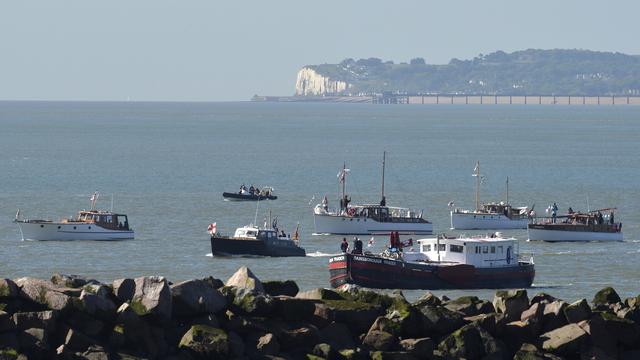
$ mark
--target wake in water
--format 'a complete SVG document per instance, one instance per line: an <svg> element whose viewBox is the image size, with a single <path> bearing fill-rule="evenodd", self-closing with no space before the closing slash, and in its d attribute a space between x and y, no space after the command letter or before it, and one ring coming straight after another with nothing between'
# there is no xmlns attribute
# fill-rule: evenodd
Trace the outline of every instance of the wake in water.
<svg viewBox="0 0 640 360"><path fill-rule="evenodd" d="M317 251L312 253L307 253L306 256L311 257L330 257L339 255L342 253L334 253L334 254L319 252L321 251Z"/></svg>

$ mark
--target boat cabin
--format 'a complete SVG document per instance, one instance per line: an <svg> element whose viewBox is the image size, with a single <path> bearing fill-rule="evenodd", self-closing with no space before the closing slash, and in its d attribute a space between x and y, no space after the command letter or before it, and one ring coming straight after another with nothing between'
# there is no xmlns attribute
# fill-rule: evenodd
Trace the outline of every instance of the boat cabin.
<svg viewBox="0 0 640 360"><path fill-rule="evenodd" d="M77 221L81 222L90 223L94 223L99 226L103 228L115 230L130 230L127 215L123 214L118 214L107 211L89 210L83 210L79 212Z"/></svg>
<svg viewBox="0 0 640 360"><path fill-rule="evenodd" d="M441 235L436 238L421 239L417 241L420 247L420 253L427 256L428 261L458 263L472 265L476 267L496 267L513 266L518 264L518 241L514 238L503 238L499 237L494 234L494 237L486 236L467 238L459 238L449 237Z"/></svg>
<svg viewBox="0 0 640 360"><path fill-rule="evenodd" d="M422 218L422 211L418 212L405 208L381 206L374 204L366 204L362 205L349 206L341 215L349 217L371 219L380 222L404 222L411 223L428 222Z"/></svg>
<svg viewBox="0 0 640 360"><path fill-rule="evenodd" d="M234 238L247 238L263 240L277 240L275 239L284 240L291 240L289 236L285 236L279 235L275 229L263 229L250 225L238 228L237 228L234 234Z"/></svg>

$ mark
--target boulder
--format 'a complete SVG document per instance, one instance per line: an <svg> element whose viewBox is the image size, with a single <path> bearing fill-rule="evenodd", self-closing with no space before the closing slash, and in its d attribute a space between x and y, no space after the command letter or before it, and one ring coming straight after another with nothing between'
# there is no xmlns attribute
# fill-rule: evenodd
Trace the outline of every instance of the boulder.
<svg viewBox="0 0 640 360"><path fill-rule="evenodd" d="M37 328L29 328L18 334L18 339L21 352L24 352L28 359L46 359L53 358L52 352L48 345L48 335L45 330Z"/></svg>
<svg viewBox="0 0 640 360"><path fill-rule="evenodd" d="M18 287L12 280L8 279L0 278L0 299L5 298L14 298L18 297L19 294Z"/></svg>
<svg viewBox="0 0 640 360"><path fill-rule="evenodd" d="M526 290L520 289L518 290L509 290L507 291L503 290L497 291L494 297L493 304L497 313L504 313L508 321L512 321L519 320L522 312L529 308L529 301Z"/></svg>
<svg viewBox="0 0 640 360"><path fill-rule="evenodd" d="M564 309L564 313L566 318L569 323L577 323L583 320L588 319L591 315L591 309L586 299L582 299L568 305Z"/></svg>
<svg viewBox="0 0 640 360"><path fill-rule="evenodd" d="M318 329L310 325L292 325L288 324L285 326L280 326L276 327L276 335L279 341L282 351L289 351L297 349L304 349L308 351L312 350L315 344L319 343L319 333Z"/></svg>
<svg viewBox="0 0 640 360"><path fill-rule="evenodd" d="M423 316L421 312L410 304L403 296L392 297L392 303L387 308L385 317L393 322L398 331L393 333L405 338L416 337L420 337L421 335L423 324Z"/></svg>
<svg viewBox="0 0 640 360"><path fill-rule="evenodd" d="M40 305L47 309L65 311L69 309L72 305L71 297L64 293L65 288L57 288L55 285L48 281L26 277L15 280L16 285L20 288L20 296L32 302Z"/></svg>
<svg viewBox="0 0 640 360"><path fill-rule="evenodd" d="M186 332L180 341L179 348L188 350L193 356L199 359L226 359L229 353L229 342L227 333L223 330L218 328L214 328L202 325L194 325Z"/></svg>
<svg viewBox="0 0 640 360"><path fill-rule="evenodd" d="M289 280L285 281L267 281L262 283L264 290L268 295L273 296L287 296L294 297L299 293L299 289L295 281Z"/></svg>
<svg viewBox="0 0 640 360"><path fill-rule="evenodd" d="M136 289L136 284L134 280L129 278L122 279L117 279L112 282L113 294L122 302L129 302L133 297L135 293Z"/></svg>
<svg viewBox="0 0 640 360"><path fill-rule="evenodd" d="M480 314L490 313L494 312L493 304L485 300L481 300L474 296L464 296L454 300L450 300L444 304L444 307L452 311L460 312L466 316L472 316Z"/></svg>
<svg viewBox="0 0 640 360"><path fill-rule="evenodd" d="M346 324L354 334L360 334L366 332L371 326L377 317L383 314L383 309L382 307L363 302L343 300L324 300L324 304L327 306L328 310L332 312L334 321Z"/></svg>
<svg viewBox="0 0 640 360"><path fill-rule="evenodd" d="M553 296L543 292L540 292L533 296L530 300L530 305L532 305L535 303L542 303L540 304L550 303L557 300L557 298L553 297Z"/></svg>
<svg viewBox="0 0 640 360"><path fill-rule="evenodd" d="M313 321L316 317L316 305L321 305L323 304L318 300L305 299L288 297L289 296L277 296L272 298L274 303L274 308L273 315L286 320L298 320Z"/></svg>
<svg viewBox="0 0 640 360"><path fill-rule="evenodd" d="M383 316L379 316L374 322L371 326L368 332L375 331L383 331L391 334L397 337L401 335L401 328L399 323L393 320Z"/></svg>
<svg viewBox="0 0 640 360"><path fill-rule="evenodd" d="M548 332L555 329L562 327L568 323L566 317L564 313L565 308L567 307L567 303L561 300L555 300L554 302L548 303L544 305L543 322L543 332Z"/></svg>
<svg viewBox="0 0 640 360"><path fill-rule="evenodd" d="M78 331L88 336L92 337L96 337L100 336L106 327L104 322L94 318L91 316L83 312L74 312L65 318L65 324ZM62 329L56 329L56 333L62 332Z"/></svg>
<svg viewBox="0 0 640 360"><path fill-rule="evenodd" d="M355 343L352 336L351 332L345 324L341 323L332 323L320 330L319 337L321 342L329 344L333 348L340 350L345 349L351 349L355 348Z"/></svg>
<svg viewBox="0 0 640 360"><path fill-rule="evenodd" d="M455 358L478 359L482 358L486 354L479 328L474 324L469 324L455 331L439 343L438 350L447 358Z"/></svg>
<svg viewBox="0 0 640 360"><path fill-rule="evenodd" d="M620 310L616 312L616 315L621 318L633 321L640 325L640 306L635 306L633 307L627 307Z"/></svg>
<svg viewBox="0 0 640 360"><path fill-rule="evenodd" d="M272 314L272 313L276 306L276 302L270 297L265 296L264 294L247 288L226 288L226 291L231 295L232 301L229 308L235 313L253 316L266 316Z"/></svg>
<svg viewBox="0 0 640 360"><path fill-rule="evenodd" d="M210 314L217 313L225 309L227 305L226 299L210 282L203 280L189 280L170 286L173 308L173 314L180 316L193 316L203 314Z"/></svg>
<svg viewBox="0 0 640 360"><path fill-rule="evenodd" d="M107 298L112 300L114 296L112 287L109 285L98 283L88 283L82 287L82 290L90 294L98 296L102 298Z"/></svg>
<svg viewBox="0 0 640 360"><path fill-rule="evenodd" d="M524 343L520 348L514 355L513 360L563 360L563 358L557 356L550 353L547 353L539 349L535 345L528 343Z"/></svg>
<svg viewBox="0 0 640 360"><path fill-rule="evenodd" d="M34 328L43 329L50 333L55 330L57 320L59 316L59 311L50 311L32 312L21 312L13 314L13 322L15 323L18 330L25 330L30 328Z"/></svg>
<svg viewBox="0 0 640 360"><path fill-rule="evenodd" d="M540 324L536 324L530 319L523 321L514 321L506 324L503 331L499 334L501 339L505 342L512 352L515 352L524 343L531 343L536 342L541 326ZM539 304L537 303L533 305Z"/></svg>
<svg viewBox="0 0 640 360"><path fill-rule="evenodd" d="M504 314L488 313L490 314L481 314L473 316L468 317L464 317L464 321L468 323L475 323L493 336L495 336L499 333L504 333L503 329L507 323L504 319ZM501 327L499 329L498 323Z"/></svg>
<svg viewBox="0 0 640 360"><path fill-rule="evenodd" d="M264 293L264 288L260 280L252 273L250 269L245 266L243 266L234 273L226 282L226 286L232 286L238 288L252 290L259 293Z"/></svg>
<svg viewBox="0 0 640 360"><path fill-rule="evenodd" d="M638 295L638 296L626 298L624 302L627 307L632 307L630 308L636 307L640 307L640 295ZM0 279L0 283L1 285L1 281Z"/></svg>
<svg viewBox="0 0 640 360"><path fill-rule="evenodd" d="M102 295L96 295L86 290L86 288L82 290L79 300L81 310L92 316L105 321L112 321L116 316L116 306L110 298L106 296L103 291L97 292Z"/></svg>
<svg viewBox="0 0 640 360"><path fill-rule="evenodd" d="M397 345L398 342L396 337L388 332L377 330L369 331L363 340L363 345L364 345L374 350L384 351L388 351L394 349Z"/></svg>
<svg viewBox="0 0 640 360"><path fill-rule="evenodd" d="M426 292L428 293L423 294L417 301L413 303L414 306L419 307L423 307L428 305L433 306L438 306L442 305L442 301L436 296L432 293L430 292Z"/></svg>
<svg viewBox="0 0 640 360"><path fill-rule="evenodd" d="M640 326L633 321L626 319L624 319L610 313L602 312L593 315L589 322L593 326L603 327L603 331L601 331L601 337L606 336L614 339L618 344L622 344L627 347L632 347L637 346L640 341Z"/></svg>
<svg viewBox="0 0 640 360"><path fill-rule="evenodd" d="M536 302L532 304L530 308L522 312L520 319L523 323L531 324L532 332L533 334L538 335L543 325L543 316L545 309L545 303Z"/></svg>
<svg viewBox="0 0 640 360"><path fill-rule="evenodd" d="M11 331L15 330L16 326L12 316L4 311L0 310L0 333L5 332Z"/></svg>
<svg viewBox="0 0 640 360"><path fill-rule="evenodd" d="M543 334L541 335L539 340L542 345L543 350L549 351L555 353L565 356L573 357L579 354L583 346L588 340L588 334L577 324L569 324L562 327Z"/></svg>
<svg viewBox="0 0 640 360"><path fill-rule="evenodd" d="M431 358L433 356L434 346L434 341L430 338L426 338L410 339L405 339L400 341L399 345L401 350L408 352L416 358L421 359Z"/></svg>
<svg viewBox="0 0 640 360"><path fill-rule="evenodd" d="M86 350L91 346L97 343L97 341L85 335L74 329L70 329L67 333L64 344L64 348L67 350L82 352Z"/></svg>
<svg viewBox="0 0 640 360"><path fill-rule="evenodd" d="M170 288L165 278L156 276L150 276L146 277L141 277L134 279L135 283L135 292L130 304L132 309L140 316L147 316L154 320L162 322L166 322L171 319L172 305L172 300Z"/></svg>
<svg viewBox="0 0 640 360"><path fill-rule="evenodd" d="M466 324L462 314L457 312L452 311L442 307L428 305L420 308L419 309L423 316L423 329L427 334L434 333L441 335L450 333Z"/></svg>
<svg viewBox="0 0 640 360"><path fill-rule="evenodd" d="M611 287L607 287L598 291L595 295L592 301L594 308L599 309L604 309L609 308L610 305L621 302L620 298L616 291Z"/></svg>
<svg viewBox="0 0 640 360"><path fill-rule="evenodd" d="M78 275L72 275L60 274L56 273L51 276L50 282L60 287L75 288L80 288L90 283L98 284L97 280L90 280L82 276Z"/></svg>
<svg viewBox="0 0 640 360"><path fill-rule="evenodd" d="M337 292L333 290L329 289L321 288L316 288L308 291L298 292L295 297L303 299L322 300L345 300L345 298Z"/></svg>

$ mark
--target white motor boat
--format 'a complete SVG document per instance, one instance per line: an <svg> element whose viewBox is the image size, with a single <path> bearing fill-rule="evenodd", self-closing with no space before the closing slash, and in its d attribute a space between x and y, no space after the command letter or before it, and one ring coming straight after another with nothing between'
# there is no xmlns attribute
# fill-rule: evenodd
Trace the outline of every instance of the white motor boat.
<svg viewBox="0 0 640 360"><path fill-rule="evenodd" d="M564 215L553 217L538 218L528 225L528 241L563 242L613 241L623 241L622 224L614 222L613 212L614 208L609 208L591 211L586 213L574 212ZM610 211L606 218L601 213Z"/></svg>
<svg viewBox="0 0 640 360"><path fill-rule="evenodd" d="M382 201L378 204L350 205L351 199L345 194L346 182L346 176L349 171L345 164L338 175L339 180L342 185L342 195L339 209L329 209L326 195L321 204L316 205L313 211L314 215L315 235L326 234L355 235L364 235L368 234L379 235L395 232L402 234L420 234L427 235L432 234L433 228L432 223L423 218L423 212L399 207L386 207L386 199L384 195L384 179L385 157L383 155L382 188Z"/></svg>
<svg viewBox="0 0 640 360"><path fill-rule="evenodd" d="M480 184L482 181L482 175L480 175L480 166L478 161L473 174L476 179L476 206L475 210L469 210L456 208L450 211L451 221L451 229L467 230L478 229L526 229L529 221L529 216L530 210L526 207L513 207L508 203L509 193L509 180L507 177L507 198L506 202L490 203L482 204L480 201Z"/></svg>
<svg viewBox="0 0 640 360"><path fill-rule="evenodd" d="M21 218L20 209L16 214L14 221L19 227L22 240L57 240L61 241L72 240L95 240L104 241L134 239L134 231L130 228L127 215L105 210L96 210L95 206L98 196L97 191L91 198L91 210L80 210L76 218L63 219L59 221Z"/></svg>

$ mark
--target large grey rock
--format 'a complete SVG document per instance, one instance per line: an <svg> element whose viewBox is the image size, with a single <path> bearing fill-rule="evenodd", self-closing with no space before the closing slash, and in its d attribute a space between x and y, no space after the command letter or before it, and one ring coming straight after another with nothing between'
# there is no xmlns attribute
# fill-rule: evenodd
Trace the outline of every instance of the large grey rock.
<svg viewBox="0 0 640 360"><path fill-rule="evenodd" d="M25 330L31 328L37 328L46 330L47 332L51 332L55 330L57 320L59 316L59 312L48 310L50 311L32 312L27 312L15 313L13 316L13 322L15 323L18 330Z"/></svg>
<svg viewBox="0 0 640 360"><path fill-rule="evenodd" d="M576 356L580 351L588 339L588 335L578 324L569 324L562 327L543 334L540 337L540 341L544 350L556 353L565 356Z"/></svg>
<svg viewBox="0 0 640 360"><path fill-rule="evenodd" d="M26 354L29 359L45 359L52 358L52 351L48 345L49 339L49 335L44 329L36 328L29 328L18 334L18 339L20 346L20 350Z"/></svg>
<svg viewBox="0 0 640 360"><path fill-rule="evenodd" d="M18 292L18 287L15 283L15 282L9 279L0 278L0 299L3 298L14 298L18 297L19 291Z"/></svg>
<svg viewBox="0 0 640 360"><path fill-rule="evenodd" d="M30 301L52 310L56 310L67 311L72 305L71 297L64 293L65 288L59 288L50 282L43 280L26 277L15 280L16 285L20 288L20 296Z"/></svg>
<svg viewBox="0 0 640 360"><path fill-rule="evenodd" d="M322 288L316 288L308 291L298 292L295 297L303 299L320 300L344 300L344 297L334 290Z"/></svg>
<svg viewBox="0 0 640 360"><path fill-rule="evenodd" d="M504 313L508 321L512 321L519 320L522 312L529 308L529 301L526 290L520 289L518 290L509 290L507 291L503 290L497 291L494 297L493 304L497 313Z"/></svg>
<svg viewBox="0 0 640 360"><path fill-rule="evenodd" d="M583 320L588 319L591 315L591 309L586 299L581 299L569 305L564 308L564 313L566 318L569 323L577 323Z"/></svg>
<svg viewBox="0 0 640 360"><path fill-rule="evenodd" d="M431 306L438 306L442 305L442 300L430 292L426 292L428 293L423 294L417 301L413 303L414 306L419 307L423 307L428 305Z"/></svg>
<svg viewBox="0 0 640 360"><path fill-rule="evenodd" d="M180 316L192 316L202 314L210 314L217 313L225 309L227 305L226 298L209 282L205 280L189 280L170 286L173 306L173 314Z"/></svg>
<svg viewBox="0 0 640 360"><path fill-rule="evenodd" d="M79 298L81 310L92 316L105 321L112 321L116 316L116 306L110 298L104 295L106 294L102 291L97 292L102 295L97 295L86 290L88 289L83 289Z"/></svg>
<svg viewBox="0 0 640 360"><path fill-rule="evenodd" d="M183 336L179 344L179 348L187 350L194 356L197 358L208 359L222 359L227 358L229 351L229 342L227 333L223 330L218 328L214 328L202 325L194 325Z"/></svg>
<svg viewBox="0 0 640 360"><path fill-rule="evenodd" d="M438 350L447 358L456 358L479 359L486 355L482 337L480 333L480 328L473 324L468 324L457 330L442 340L438 346Z"/></svg>
<svg viewBox="0 0 640 360"><path fill-rule="evenodd" d="M165 278L156 276L151 276L147 277L140 277L135 279L135 293L131 301L131 307L139 316L149 316L156 320L165 322L171 320L172 304L172 300L170 288Z"/></svg>
<svg viewBox="0 0 640 360"><path fill-rule="evenodd" d="M455 311L462 313L466 316L474 316L480 314L490 313L494 312L493 304L485 300L481 300L475 296L465 296L452 300L445 303L443 306L450 310Z"/></svg>
<svg viewBox="0 0 640 360"><path fill-rule="evenodd" d="M53 274L50 280L52 283L60 287L79 288L91 283L97 284L98 282L95 280L90 280L82 276L78 275L70 275L55 273L57 274Z"/></svg>
<svg viewBox="0 0 640 360"><path fill-rule="evenodd" d="M530 300L530 305L532 305L536 303L547 304L545 303L550 303L557 300L558 299L553 296L543 292L542 292L535 294Z"/></svg>
<svg viewBox="0 0 640 360"><path fill-rule="evenodd" d="M319 300L296 298L285 296L277 296L272 298L274 302L274 308L273 315L279 318L286 320L298 321L302 320L309 321L314 321L316 318L316 305L323 305L321 301Z"/></svg>
<svg viewBox="0 0 640 360"><path fill-rule="evenodd" d="M592 302L595 308L600 309L608 308L611 305L621 302L620 298L616 291L611 287L607 287L598 291L593 298Z"/></svg>
<svg viewBox="0 0 640 360"><path fill-rule="evenodd" d="M443 307L427 305L420 308L419 309L423 316L423 329L429 334L433 332L440 335L447 334L463 326L466 322L461 313L455 312L447 309Z"/></svg>
<svg viewBox="0 0 640 360"><path fill-rule="evenodd" d="M250 269L245 266L243 266L234 273L226 282L226 286L232 286L238 288L242 288L252 290L260 293L264 293L264 288L260 280L252 273Z"/></svg>
<svg viewBox="0 0 640 360"><path fill-rule="evenodd" d="M384 331L377 330L369 331L363 340L363 345L364 345L374 350L384 351L388 351L394 349L397 345L398 342L396 337L389 333Z"/></svg>
<svg viewBox="0 0 640 360"><path fill-rule="evenodd" d="M543 327L542 331L547 332L561 327L567 324L567 320L564 311L568 304L561 300L555 300L554 302L548 303L544 305L543 322Z"/></svg>
<svg viewBox="0 0 640 360"><path fill-rule="evenodd" d="M276 335L279 341L282 351L289 351L297 349L303 349L310 352L316 344L319 343L319 332L313 325L304 325L288 324L285 326L280 325L276 327Z"/></svg>
<svg viewBox="0 0 640 360"><path fill-rule="evenodd" d="M320 330L320 342L326 343L330 345L334 348L339 350L346 349L351 349L355 348L355 343L353 339L352 333L346 325L342 323L332 323Z"/></svg>
<svg viewBox="0 0 640 360"><path fill-rule="evenodd" d="M536 336L542 328L543 324L543 318L545 307L545 303L536 302L532 304L530 308L522 312L520 320L525 323L531 324L533 332Z"/></svg>
<svg viewBox="0 0 640 360"><path fill-rule="evenodd" d="M117 279L112 282L112 286L114 295L122 302L126 302L131 301L135 293L136 289L136 284L134 280L129 278L124 278L122 279Z"/></svg>
<svg viewBox="0 0 640 360"><path fill-rule="evenodd" d="M360 334L366 332L371 326L377 317L383 315L384 309L380 306L358 301L340 300L324 300L327 310L331 312L334 321L346 324L354 334Z"/></svg>
<svg viewBox="0 0 640 360"><path fill-rule="evenodd" d="M232 302L230 305L230 309L234 312L245 315L258 316L266 316L272 314L277 305L273 298L266 296L262 293L246 288L227 288L224 290L228 291L232 298Z"/></svg>
<svg viewBox="0 0 640 360"><path fill-rule="evenodd" d="M289 296L294 297L298 294L299 290L298 286L294 281L290 280L284 281L266 281L262 283L265 291L268 295L275 296Z"/></svg>

